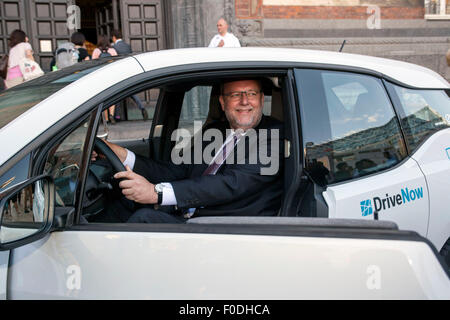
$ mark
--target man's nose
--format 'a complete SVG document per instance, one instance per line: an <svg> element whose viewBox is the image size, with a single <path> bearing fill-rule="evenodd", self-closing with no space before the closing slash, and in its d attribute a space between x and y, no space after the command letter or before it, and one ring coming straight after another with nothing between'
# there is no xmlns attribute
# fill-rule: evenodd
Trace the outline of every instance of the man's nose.
<svg viewBox="0 0 450 320"><path fill-rule="evenodd" d="M241 99L240 101L242 105L247 105L248 103L248 97L246 92L241 92Z"/></svg>

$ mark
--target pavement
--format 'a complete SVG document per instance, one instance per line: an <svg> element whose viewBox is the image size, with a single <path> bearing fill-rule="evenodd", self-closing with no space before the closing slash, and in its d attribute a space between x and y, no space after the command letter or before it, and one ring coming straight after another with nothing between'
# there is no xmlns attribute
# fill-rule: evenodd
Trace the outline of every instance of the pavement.
<svg viewBox="0 0 450 320"><path fill-rule="evenodd" d="M114 124L108 123L107 126L108 137L108 141L127 140L133 140L137 139L148 138L149 136L152 123L152 119L145 121L141 120L119 121ZM105 132L105 128L103 124L100 124L99 128L98 135L100 135Z"/></svg>

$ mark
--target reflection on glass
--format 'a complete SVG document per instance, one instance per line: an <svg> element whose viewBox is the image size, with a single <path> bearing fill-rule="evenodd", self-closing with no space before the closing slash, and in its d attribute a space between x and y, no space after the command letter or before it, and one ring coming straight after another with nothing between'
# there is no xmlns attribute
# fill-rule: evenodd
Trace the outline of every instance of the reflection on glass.
<svg viewBox="0 0 450 320"><path fill-rule="evenodd" d="M54 178L56 197L55 201L57 206L73 206L75 198L75 194L80 166L81 166L82 156L85 140L88 129L89 120L82 124L65 138L61 143L56 145L49 153L45 166L44 173L50 175Z"/></svg>
<svg viewBox="0 0 450 320"><path fill-rule="evenodd" d="M373 77L342 72L335 72L302 70L300 74L304 88L300 88L300 95L303 100L304 114L304 134L306 154L306 167L310 175L317 184L324 186L333 183L349 180L377 172L393 166L405 158L406 152L398 121L384 88L379 80Z"/></svg>
<svg viewBox="0 0 450 320"><path fill-rule="evenodd" d="M421 142L434 133L442 129L450 128L450 99L444 91L440 90L415 90L403 88L398 86L394 86L397 95L398 95L404 116L401 119L403 127L405 131L407 142L411 150L416 149Z"/></svg>
<svg viewBox="0 0 450 320"><path fill-rule="evenodd" d="M45 182L41 181L37 181L32 185L26 187L11 197L3 209L2 221L0 229L0 242L3 243L11 242L25 237L34 234L44 226L47 218L46 211Z"/></svg>

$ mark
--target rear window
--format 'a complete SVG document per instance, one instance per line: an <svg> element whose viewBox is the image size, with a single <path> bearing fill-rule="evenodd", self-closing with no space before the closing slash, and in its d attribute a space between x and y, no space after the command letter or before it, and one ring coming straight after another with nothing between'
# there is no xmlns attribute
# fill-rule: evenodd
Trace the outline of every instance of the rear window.
<svg viewBox="0 0 450 320"><path fill-rule="evenodd" d="M354 179L385 170L394 166L406 157L406 150L402 137L399 123L389 99L380 79L365 75L343 72L312 70L303 69L295 71L302 116L302 127L305 150L305 169L313 181L322 186Z"/></svg>
<svg viewBox="0 0 450 320"><path fill-rule="evenodd" d="M29 81L5 91L0 94L0 129L19 116L54 93L73 82L94 71L120 58L115 57L113 58L96 60L83 62L67 68L54 72L49 73L36 79Z"/></svg>
<svg viewBox="0 0 450 320"><path fill-rule="evenodd" d="M406 140L411 151L414 151L423 141L434 133L440 130L445 129L450 127L450 98L444 90L417 90L404 88L396 85L392 85L395 91L395 95L398 101L396 103L400 108L399 112L403 128L405 132Z"/></svg>

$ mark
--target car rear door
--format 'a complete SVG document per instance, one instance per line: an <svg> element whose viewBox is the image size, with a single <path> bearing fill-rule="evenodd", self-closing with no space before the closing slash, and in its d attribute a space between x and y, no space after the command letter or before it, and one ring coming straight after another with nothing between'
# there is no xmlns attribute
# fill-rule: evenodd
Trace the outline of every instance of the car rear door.
<svg viewBox="0 0 450 320"><path fill-rule="evenodd" d="M448 212L447 198L450 187L450 102L448 94L442 89L428 90L407 88L391 83L385 82L401 120L401 123L405 132L406 140L411 156L417 162L425 176L429 190L430 204L430 218L427 236L439 250L450 238L450 216Z"/></svg>
<svg viewBox="0 0 450 320"><path fill-rule="evenodd" d="M305 174L321 193L315 195L315 202L325 201L328 208L328 217L335 218L377 219L395 221L401 229L416 231L426 237L429 218L429 197L428 188L424 175L416 161L409 157L397 117L381 80L374 76L349 72L325 70L297 69L295 73L302 120L302 124L305 165Z"/></svg>

